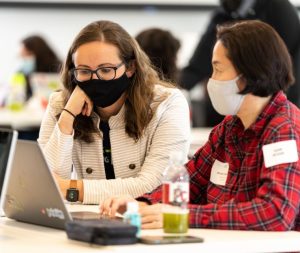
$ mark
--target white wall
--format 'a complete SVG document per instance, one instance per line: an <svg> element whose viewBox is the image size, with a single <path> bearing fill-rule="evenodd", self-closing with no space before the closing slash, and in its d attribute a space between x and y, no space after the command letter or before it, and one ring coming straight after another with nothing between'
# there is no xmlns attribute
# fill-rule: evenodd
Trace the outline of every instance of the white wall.
<svg viewBox="0 0 300 253"><path fill-rule="evenodd" d="M67 3L102 3L117 4L121 3L121 4L125 3L126 4L138 3L143 4L143 3L148 4L181 4L186 5L190 4L191 5L218 4L218 0L184 0L186 1L178 0L9 0L12 2L30 2L47 3L52 2ZM297 6L300 5L300 0L290 0L290 2Z"/></svg>
<svg viewBox="0 0 300 253"><path fill-rule="evenodd" d="M1 40L0 45L0 86L8 82L10 74L16 69L18 52L21 39L29 35L37 33L43 35L57 52L63 60L73 39L82 27L95 20L106 19L114 21L123 26L128 32L134 36L140 31L145 28L154 26L168 29L182 41L182 47L179 56L179 60L178 64L181 66L185 64L194 48L195 44L205 29L210 13L209 11L166 11L150 9L146 11L132 10L103 10L99 8L94 10L86 9L81 10L75 9L69 10L65 9L43 8L7 8L0 8Z"/></svg>
<svg viewBox="0 0 300 253"><path fill-rule="evenodd" d="M175 5L173 4L191 5L218 4L218 0L184 0L186 1L178 0L10 0L10 2L37 3L66 3L70 4L75 3L91 3L102 4L104 3L113 4L156 4ZM4 1L5 3L5 0L0 0L0 2ZM296 1L300 1L300 0L294 0Z"/></svg>

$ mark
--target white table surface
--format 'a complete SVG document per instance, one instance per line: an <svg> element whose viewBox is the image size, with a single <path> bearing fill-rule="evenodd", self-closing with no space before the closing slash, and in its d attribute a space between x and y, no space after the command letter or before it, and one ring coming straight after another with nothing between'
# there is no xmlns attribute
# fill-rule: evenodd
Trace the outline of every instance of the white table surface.
<svg viewBox="0 0 300 253"><path fill-rule="evenodd" d="M158 245L148 245L140 244L112 246L101 246L77 241L69 240L66 235L65 231L18 222L4 217L0 218L0 253L21 252L37 252L48 253L70 252L74 253L79 252L105 252L140 253L153 252L157 253L180 252L196 252L203 253L208 252L212 253L219 252L225 253L228 252L232 253L237 252L283 252L300 251L300 232L291 231L289 232L266 232L244 231L215 230L207 229L189 229L188 234L203 237L204 243L188 244ZM74 211L83 210L93 211L98 210L98 206L80 206L74 205L69 208ZM159 229L155 230L142 230L142 235L162 235L163 231Z"/></svg>
<svg viewBox="0 0 300 253"><path fill-rule="evenodd" d="M9 109L5 108L0 108L0 126L8 126L16 130L21 130L33 128L38 128L40 125L42 121L45 110L45 108L42 108L40 100L39 100L35 98L31 98L27 103L22 110L18 111L13 111Z"/></svg>
<svg viewBox="0 0 300 253"><path fill-rule="evenodd" d="M17 112L11 111L7 109L0 109L0 125L3 126L9 126L17 130L23 130L23 129L39 127L41 123L43 115L43 113L36 113L35 111L27 110Z"/></svg>

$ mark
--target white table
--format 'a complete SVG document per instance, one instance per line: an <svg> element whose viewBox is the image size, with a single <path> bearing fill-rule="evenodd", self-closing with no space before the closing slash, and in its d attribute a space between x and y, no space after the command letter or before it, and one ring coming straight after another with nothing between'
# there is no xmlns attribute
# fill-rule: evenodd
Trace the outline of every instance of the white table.
<svg viewBox="0 0 300 253"><path fill-rule="evenodd" d="M13 111L9 109L5 108L0 108L0 126L3 126L10 127L17 130L25 130L35 128L39 128L42 121L45 110L46 109L42 107L41 100L38 99L33 97L26 104L22 110L18 111Z"/></svg>
<svg viewBox="0 0 300 253"><path fill-rule="evenodd" d="M21 111L12 111L8 109L0 109L0 126L8 126L12 128L17 130L21 130L33 128L37 128L40 126L43 116L44 112L38 111L37 110L25 109Z"/></svg>
<svg viewBox="0 0 300 253"><path fill-rule="evenodd" d="M74 253L79 252L105 252L140 253L153 252L158 253L175 252L197 252L201 253L212 252L232 253L237 252L281 252L300 251L300 232L291 231L289 232L266 232L244 231L215 230L207 229L190 229L188 234L203 237L204 243L188 244L160 245L153 246L141 244L113 246L103 246L74 241L68 239L64 231L19 222L3 217L0 220L0 253L23 252L29 252L33 253L37 252L50 253L70 252ZM98 210L98 206L79 206L75 205L70 207L71 210ZM142 230L142 235L162 235L163 231L159 229L157 230Z"/></svg>

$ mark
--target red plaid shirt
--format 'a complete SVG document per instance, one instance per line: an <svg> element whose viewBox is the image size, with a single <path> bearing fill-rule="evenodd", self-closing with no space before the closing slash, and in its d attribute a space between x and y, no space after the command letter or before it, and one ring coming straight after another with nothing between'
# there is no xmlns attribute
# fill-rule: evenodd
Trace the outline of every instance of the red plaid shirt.
<svg viewBox="0 0 300 253"><path fill-rule="evenodd" d="M217 126L212 130L207 143L196 152L193 158L186 164L190 177L190 227L203 227L219 229L256 230L281 231L286 230L300 230L300 161L289 163L280 164L266 168L262 151L262 147L267 144L288 140L296 140L298 152L300 158L300 110L288 101L282 92L278 92L259 116L254 124L245 130L241 121L237 116L228 116ZM211 170L215 160L230 164L225 186L213 184L210 180ZM161 187L151 193L144 195L151 203L159 202L161 198Z"/></svg>

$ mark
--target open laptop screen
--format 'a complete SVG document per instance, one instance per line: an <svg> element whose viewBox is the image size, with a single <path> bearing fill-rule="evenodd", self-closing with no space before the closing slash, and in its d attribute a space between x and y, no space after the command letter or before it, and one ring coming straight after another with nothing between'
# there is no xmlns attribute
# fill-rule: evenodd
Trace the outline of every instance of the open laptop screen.
<svg viewBox="0 0 300 253"><path fill-rule="evenodd" d="M7 182L9 182L5 193L4 206L4 210L6 217L20 221L40 225L61 229L65 229L65 222L71 221L72 219L71 213L66 208L63 197L57 184L47 163L39 144L35 141L18 140L14 154L14 158ZM83 212L80 211L75 213L74 219L99 219L99 213Z"/></svg>
<svg viewBox="0 0 300 253"><path fill-rule="evenodd" d="M2 187L3 185L7 167L9 161L10 153L12 146L13 139L14 135L14 131L10 130L6 130L0 129L0 197L2 192Z"/></svg>
<svg viewBox="0 0 300 253"><path fill-rule="evenodd" d="M17 132L13 130L7 129L1 129L0 127L0 216L2 216L2 208L4 197L4 192L7 186L7 180L12 161L16 143L17 139Z"/></svg>

